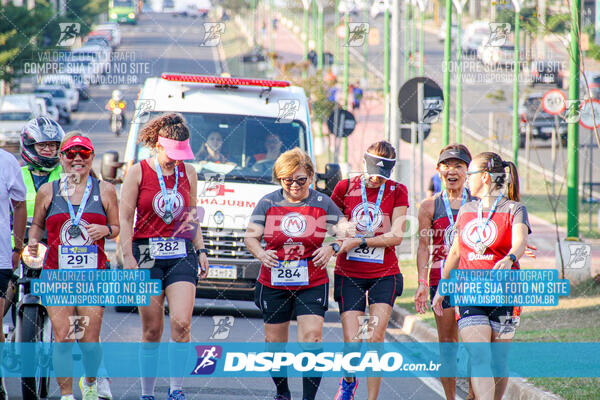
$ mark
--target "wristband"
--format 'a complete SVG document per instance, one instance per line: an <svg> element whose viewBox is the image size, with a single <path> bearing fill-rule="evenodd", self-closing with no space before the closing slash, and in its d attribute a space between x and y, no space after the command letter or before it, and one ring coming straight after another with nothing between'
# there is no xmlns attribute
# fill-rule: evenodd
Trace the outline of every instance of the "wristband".
<svg viewBox="0 0 600 400"><path fill-rule="evenodd" d="M23 250L23 248L13 247L12 252L15 253L15 252L17 253L22 254Z"/></svg>
<svg viewBox="0 0 600 400"><path fill-rule="evenodd" d="M424 279L419 279L418 282L423 284L427 287L431 287L430 286L426 280Z"/></svg>
<svg viewBox="0 0 600 400"><path fill-rule="evenodd" d="M517 257L513 254L512 253L507 256L514 264L517 260Z"/></svg>
<svg viewBox="0 0 600 400"><path fill-rule="evenodd" d="M203 253L207 255L207 257L209 252L208 249L204 248L201 249L197 249L196 252L198 257Z"/></svg>
<svg viewBox="0 0 600 400"><path fill-rule="evenodd" d="M109 234L106 236L110 236L109 237L113 235L113 232L111 226L107 224L106 226L109 230Z"/></svg>

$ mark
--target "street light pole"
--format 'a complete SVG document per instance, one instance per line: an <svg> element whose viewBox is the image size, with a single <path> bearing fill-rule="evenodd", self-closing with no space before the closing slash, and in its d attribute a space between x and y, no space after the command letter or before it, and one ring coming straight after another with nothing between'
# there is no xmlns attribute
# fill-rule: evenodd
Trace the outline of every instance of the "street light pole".
<svg viewBox="0 0 600 400"><path fill-rule="evenodd" d="M417 43L416 34L416 26L415 15L416 17L415 8L415 1L411 0L410 4L411 14L410 25L411 23L411 51L412 61L410 71L411 69L411 78L415 76L416 68L416 41Z"/></svg>
<svg viewBox="0 0 600 400"><path fill-rule="evenodd" d="M519 75L520 43L520 20L521 0L513 0L513 4L515 9L515 40L514 49L515 53L514 60L513 106L513 160L516 166L518 163L518 158L519 142L520 130L518 110L519 96L519 81L518 83Z"/></svg>
<svg viewBox="0 0 600 400"><path fill-rule="evenodd" d="M348 100L349 72L349 11L347 8L345 11L345 34L344 57L343 86L344 105L344 109L348 109ZM348 164L348 138L344 136L344 163Z"/></svg>
<svg viewBox="0 0 600 400"><path fill-rule="evenodd" d="M462 143L462 67L461 63L462 59L462 16L466 2L466 0L454 0L454 4L457 12L457 37L456 50L457 68L456 91L456 117L455 115L456 123L456 143Z"/></svg>
<svg viewBox="0 0 600 400"><path fill-rule="evenodd" d="M317 31L318 31L317 58L317 70L323 71L324 62L323 58L324 54L323 55L324 49L324 18L323 5L320 0L318 3L318 23L319 23Z"/></svg>
<svg viewBox="0 0 600 400"><path fill-rule="evenodd" d="M364 62L363 67L364 65L363 73L364 85L368 85L368 47L369 43L368 38L368 33L367 36L364 41L363 46L363 54ZM369 19L369 10L368 6L365 6L363 16L365 23L368 23Z"/></svg>
<svg viewBox="0 0 600 400"><path fill-rule="evenodd" d="M449 133L450 111L450 72L451 50L451 38L452 16L452 0L446 0L446 32L444 54L444 60L443 67L444 77L443 81L444 89L443 127L442 146L447 146L449 143Z"/></svg>
<svg viewBox="0 0 600 400"><path fill-rule="evenodd" d="M404 0L404 21L403 30L404 34L403 37L404 41L403 52L403 59L404 63L403 74L403 79L405 83L409 79L409 74L409 33L410 35L409 28L409 4L410 0Z"/></svg>
<svg viewBox="0 0 600 400"><path fill-rule="evenodd" d="M337 31L337 29L339 25L340 20L339 9L339 1L341 0L335 0L334 3L335 8L334 11L335 18L334 23L334 62L336 66L339 66L340 55L339 46L339 39Z"/></svg>
<svg viewBox="0 0 600 400"><path fill-rule="evenodd" d="M303 0L303 20L304 42L304 61L308 60L308 51L309 24L309 20L308 15L310 4L310 0ZM303 77L306 78L307 74L307 70L303 70Z"/></svg>
<svg viewBox="0 0 600 400"><path fill-rule="evenodd" d="M419 1L420 15L420 27L419 50L419 76L424 76L424 20L425 8L426 4Z"/></svg>
<svg viewBox="0 0 600 400"><path fill-rule="evenodd" d="M579 234L579 200L578 196L579 180L578 171L579 159L578 148L579 150L578 121L569 121L568 128L568 142L567 149L568 153L567 184L567 238L578 238ZM579 110L579 86L580 56L579 47L580 25L580 12L581 0L571 0L571 31L570 54L570 69L569 99L572 104L569 111L575 110Z"/></svg>
<svg viewBox="0 0 600 400"><path fill-rule="evenodd" d="M390 68L390 13L389 6L386 6L384 14L384 105L384 123L385 137L388 138L390 137Z"/></svg>

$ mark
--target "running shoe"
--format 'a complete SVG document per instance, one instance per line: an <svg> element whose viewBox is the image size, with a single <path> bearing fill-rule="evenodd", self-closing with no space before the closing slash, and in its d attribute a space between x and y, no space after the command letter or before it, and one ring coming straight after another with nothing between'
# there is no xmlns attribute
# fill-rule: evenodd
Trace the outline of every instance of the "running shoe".
<svg viewBox="0 0 600 400"><path fill-rule="evenodd" d="M81 377L79 382L79 386L82 394L82 400L98 400L98 396L97 383L95 382L90 386L88 386L85 382L85 378Z"/></svg>
<svg viewBox="0 0 600 400"><path fill-rule="evenodd" d="M141 397L140 395L140 400L155 400L155 396L151 395L142 395Z"/></svg>
<svg viewBox="0 0 600 400"><path fill-rule="evenodd" d="M111 380L107 377L98 377L97 380L97 385L98 395L99 399L112 400L112 393L110 387Z"/></svg>
<svg viewBox="0 0 600 400"><path fill-rule="evenodd" d="M6 391L4 385L4 381L3 377L0 377L0 400L6 400L7 398Z"/></svg>
<svg viewBox="0 0 600 400"><path fill-rule="evenodd" d="M278 394L274 397L274 400L290 400L292 399L284 395Z"/></svg>
<svg viewBox="0 0 600 400"><path fill-rule="evenodd" d="M169 388L169 392L168 399L166 400L185 400L185 396L183 390L174 390L172 393Z"/></svg>
<svg viewBox="0 0 600 400"><path fill-rule="evenodd" d="M343 378L341 378L340 384L337 392L333 400L354 400L354 395L356 391L358 385L358 381L356 377L354 377L353 381L349 383Z"/></svg>

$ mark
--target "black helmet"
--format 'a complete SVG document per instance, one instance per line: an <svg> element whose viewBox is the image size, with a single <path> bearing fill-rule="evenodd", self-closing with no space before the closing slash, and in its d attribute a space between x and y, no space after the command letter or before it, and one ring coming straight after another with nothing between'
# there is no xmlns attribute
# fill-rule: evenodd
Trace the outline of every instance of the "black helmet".
<svg viewBox="0 0 600 400"><path fill-rule="evenodd" d="M59 161L58 155L54 157L45 157L37 153L33 144L47 142L56 142L60 143L65 135L64 131L58 123L46 117L39 117L29 121L22 129L20 142L21 146L21 156L23 160L33 167L47 172L51 171L55 168Z"/></svg>

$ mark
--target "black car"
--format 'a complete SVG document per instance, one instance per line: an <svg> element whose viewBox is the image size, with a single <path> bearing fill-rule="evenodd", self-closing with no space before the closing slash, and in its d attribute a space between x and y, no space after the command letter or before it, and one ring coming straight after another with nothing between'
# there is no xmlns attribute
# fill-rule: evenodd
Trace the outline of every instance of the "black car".
<svg viewBox="0 0 600 400"><path fill-rule="evenodd" d="M531 128L531 135L532 139L538 139L547 140L551 139L555 126L555 116L545 112L541 104L542 94L532 94L520 99L519 107L520 123L520 138L519 145L521 148L525 147L527 128L528 124ZM566 147L567 141L567 137L568 125L565 119L559 116L558 121L558 132L562 145Z"/></svg>
<svg viewBox="0 0 600 400"><path fill-rule="evenodd" d="M564 73L560 61L533 61L531 68L531 86L535 86L537 84L551 84L555 85L559 88L563 88L563 77Z"/></svg>

